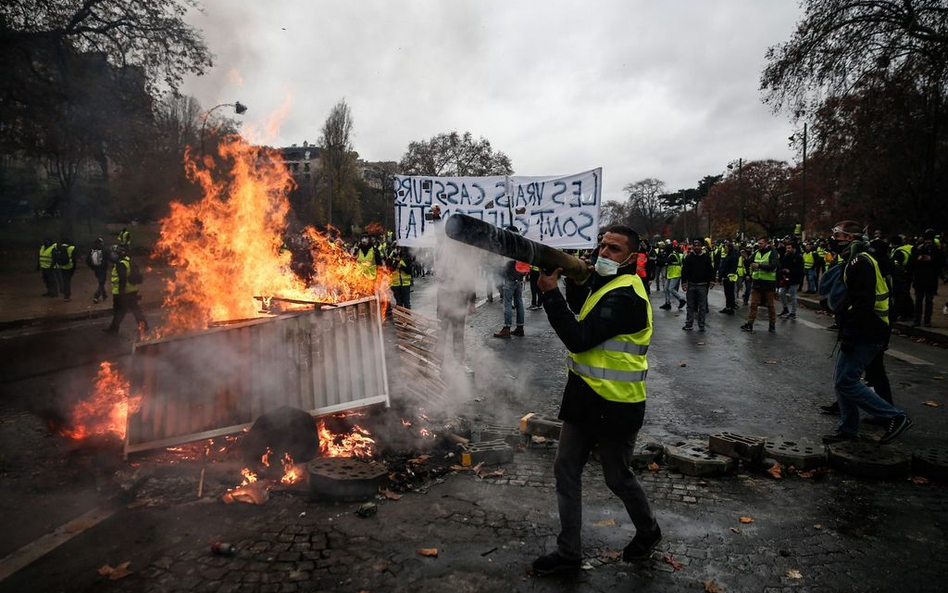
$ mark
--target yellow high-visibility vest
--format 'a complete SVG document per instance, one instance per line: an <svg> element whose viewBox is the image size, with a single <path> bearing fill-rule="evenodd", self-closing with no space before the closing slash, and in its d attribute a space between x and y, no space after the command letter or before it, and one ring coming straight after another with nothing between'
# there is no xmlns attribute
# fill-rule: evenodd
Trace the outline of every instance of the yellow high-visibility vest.
<svg viewBox="0 0 948 593"><path fill-rule="evenodd" d="M582 321L601 299L605 295L612 290L631 286L637 295L646 302L648 322L646 328L633 334L619 334L584 352L570 353L567 362L568 372L574 373L583 379L595 392L606 400L625 403L641 402L646 400L645 380L648 368L646 353L648 349L652 332L652 310L641 279L637 274L621 274L588 296L581 309L578 319Z"/></svg>
<svg viewBox="0 0 948 593"><path fill-rule="evenodd" d="M371 246L367 252L363 253L361 249L356 249L356 256L362 267L363 275L370 278L375 278L377 275L377 267L375 263L375 248Z"/></svg>
<svg viewBox="0 0 948 593"><path fill-rule="evenodd" d="M47 247L39 247L39 264L41 269L50 269L53 264L53 253L57 246L55 243Z"/></svg>
<svg viewBox="0 0 948 593"><path fill-rule="evenodd" d="M117 270L120 265L124 266L126 269L126 273L125 294L133 293L138 291L138 287L130 282L128 279L131 269L131 263L130 258L126 256L114 265L111 272L112 295L116 295L120 294L120 278Z"/></svg>
<svg viewBox="0 0 948 593"><path fill-rule="evenodd" d="M776 269L768 271L762 270L758 267L758 269L752 271L752 278L755 280L776 281ZM775 253L771 249L766 256L761 257L762 253L759 251L755 252L754 261L759 264L764 263L769 263L770 257Z"/></svg>
<svg viewBox="0 0 948 593"><path fill-rule="evenodd" d="M72 245L67 245L66 249L68 257L68 262L65 264L61 264L59 267L64 270L70 270L74 268L73 253L76 247Z"/></svg>
<svg viewBox="0 0 948 593"><path fill-rule="evenodd" d="M681 253L673 252L668 259L666 275L667 279L681 278L682 258Z"/></svg>
<svg viewBox="0 0 948 593"><path fill-rule="evenodd" d="M887 324L889 324L889 287L884 277L881 273L878 263L869 253L863 252L856 256L858 257L865 256L872 263L875 273L876 278L875 285L875 297L874 312ZM847 282L848 265L843 274L843 282Z"/></svg>

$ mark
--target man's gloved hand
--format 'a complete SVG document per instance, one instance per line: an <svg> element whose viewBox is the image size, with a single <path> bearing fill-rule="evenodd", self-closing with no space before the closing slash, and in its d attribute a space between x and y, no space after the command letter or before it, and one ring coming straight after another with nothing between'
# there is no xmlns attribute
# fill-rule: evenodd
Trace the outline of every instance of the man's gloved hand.
<svg viewBox="0 0 948 593"><path fill-rule="evenodd" d="M558 282L563 268L556 268L552 273L548 274L544 271L542 269L536 283L541 292L544 292L558 288Z"/></svg>

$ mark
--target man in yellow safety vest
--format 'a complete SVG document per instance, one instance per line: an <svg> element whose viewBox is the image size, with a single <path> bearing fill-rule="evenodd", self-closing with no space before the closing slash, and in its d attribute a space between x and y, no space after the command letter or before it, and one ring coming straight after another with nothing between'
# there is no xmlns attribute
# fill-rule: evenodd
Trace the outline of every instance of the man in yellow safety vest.
<svg viewBox="0 0 948 593"><path fill-rule="evenodd" d="M647 558L663 536L643 489L630 467L629 453L644 419L646 394L645 382L648 367L646 355L652 331L651 308L641 278L635 273L639 235L627 226L614 226L603 236L594 269L582 285L567 279L565 298L558 288L559 268L551 274L541 273L539 281L543 303L551 325L568 350L566 385L559 416L563 421L554 467L561 529L555 551L537 558L531 567L536 575L580 569L583 556L581 541L582 509L581 474L593 447L597 444L606 484L622 501L636 529L635 536L623 551L623 559L629 562ZM570 310L578 312L578 319Z"/></svg>
<svg viewBox="0 0 948 593"><path fill-rule="evenodd" d="M47 237L39 249L37 268L41 271L42 277L46 290L41 296L46 297L58 297L59 289L59 283L57 277L57 269L55 265L54 258L58 245Z"/></svg>

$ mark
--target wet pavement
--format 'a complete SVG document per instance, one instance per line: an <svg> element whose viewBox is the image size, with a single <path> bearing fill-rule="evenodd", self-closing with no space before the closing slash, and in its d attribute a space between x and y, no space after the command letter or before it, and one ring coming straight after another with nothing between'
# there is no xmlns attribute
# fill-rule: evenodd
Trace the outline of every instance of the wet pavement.
<svg viewBox="0 0 948 593"><path fill-rule="evenodd" d="M942 591L948 572L948 489L945 485L859 479L836 473L776 478L746 471L722 478L694 478L660 468L639 472L664 531L664 540L648 562L622 563L620 552L635 532L616 498L606 489L598 463L590 462L584 476L584 570L571 577L536 578L528 575L530 561L553 547L558 526L552 476L553 442L531 444L516 453L501 477L481 479L468 470L455 472L397 500L377 499L378 513L365 519L355 513L361 503L313 502L299 494L275 493L264 506L225 505L216 498L176 500L146 507L107 497L110 461L77 468L66 441L48 434L39 410L89 373L90 363L64 371L50 363L46 373L6 380L0 408L0 504L7 529L1 555L23 548L91 509L104 509L105 518L72 525L72 538L0 582L0 591L257 592L353 591L703 591ZM643 437L668 444L721 431L813 441L833 429L835 419L820 414L817 406L833 400L830 318L803 309L796 321L778 321L777 334L739 332L746 307L733 317L718 314L724 297L714 290L707 333L682 331L683 313L660 311L661 299L652 296L655 329L649 354L648 408ZM541 312L527 311L526 336L503 341L490 335L502 325L502 305L482 303L469 319L466 340L475 388L452 390L453 399L430 413L465 415L475 427L492 422L514 427L525 412L556 415L565 378L564 351ZM948 351L896 335L886 359L896 401L917 424L891 446L910 451L928 446L948 447ZM99 329L79 323L55 334L38 333L45 341L70 344ZM434 294L432 279L421 279L412 298L417 309L433 316ZM184 465L174 477L186 489L196 488L200 466ZM96 573L100 566L127 563L131 574L113 582ZM211 554L211 541L233 542L238 552L230 558ZM437 558L418 554L421 548L438 548ZM866 436L878 436L882 429L863 426Z"/></svg>

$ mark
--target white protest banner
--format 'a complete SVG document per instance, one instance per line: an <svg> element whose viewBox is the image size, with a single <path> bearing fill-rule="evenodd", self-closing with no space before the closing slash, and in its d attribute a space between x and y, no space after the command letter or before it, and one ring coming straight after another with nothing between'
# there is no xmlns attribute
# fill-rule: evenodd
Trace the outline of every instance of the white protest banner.
<svg viewBox="0 0 948 593"><path fill-rule="evenodd" d="M400 245L412 247L434 246L432 208L438 206L443 220L455 213L467 214L502 228L515 225L525 237L553 247L574 249L594 247L599 225L599 212L601 201L601 167L584 173L562 176L522 176L456 177L394 176L396 237Z"/></svg>

